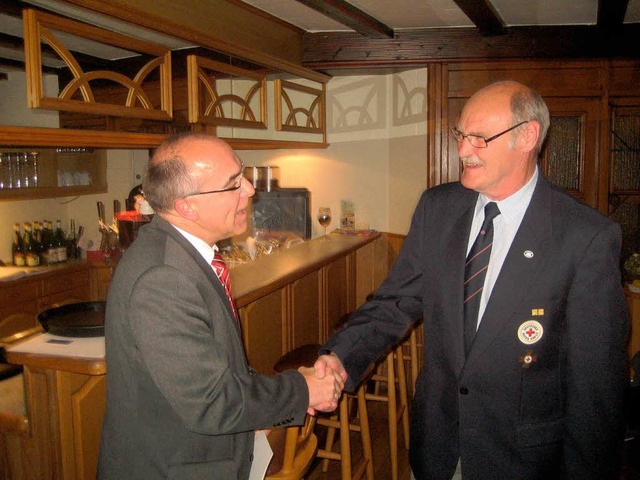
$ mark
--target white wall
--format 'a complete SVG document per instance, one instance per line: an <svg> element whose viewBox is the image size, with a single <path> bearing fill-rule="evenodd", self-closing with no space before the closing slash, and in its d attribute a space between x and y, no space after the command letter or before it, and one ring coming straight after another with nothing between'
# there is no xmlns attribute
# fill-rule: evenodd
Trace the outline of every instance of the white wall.
<svg viewBox="0 0 640 480"><path fill-rule="evenodd" d="M248 166L276 165L280 167L281 187L305 187L310 189L314 236L324 232L315 220L315 214L320 206L332 207L334 219L329 229L339 227L340 200L350 200L354 203L357 224L383 231L404 234L408 231L412 212L426 184L426 68L391 74L335 76L327 86L328 149L296 150L241 151L239 155ZM64 228L69 226L69 219L74 218L77 226L84 225L88 235L98 240L96 201L105 202L107 217L111 216L113 200L118 198L123 204L131 188L141 182L133 177L148 155L147 150L110 150L107 155L109 192L105 194L40 200L0 202L0 258L10 262L11 229L14 222L61 218Z"/></svg>

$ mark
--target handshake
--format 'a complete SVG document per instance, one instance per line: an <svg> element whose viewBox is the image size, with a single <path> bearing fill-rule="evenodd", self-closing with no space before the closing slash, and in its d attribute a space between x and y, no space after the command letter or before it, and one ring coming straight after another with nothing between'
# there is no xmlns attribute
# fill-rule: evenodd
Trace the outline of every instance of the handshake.
<svg viewBox="0 0 640 480"><path fill-rule="evenodd" d="M304 376L309 392L309 407L307 411L310 415L314 415L316 411L329 412L336 409L347 377L347 373L338 357L334 353L327 355L323 355L318 358L313 367L301 367L297 370Z"/></svg>

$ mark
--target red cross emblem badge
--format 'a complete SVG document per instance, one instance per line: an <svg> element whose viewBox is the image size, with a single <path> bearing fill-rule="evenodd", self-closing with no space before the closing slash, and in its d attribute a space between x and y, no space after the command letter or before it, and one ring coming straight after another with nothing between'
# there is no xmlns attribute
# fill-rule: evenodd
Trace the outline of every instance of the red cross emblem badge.
<svg viewBox="0 0 640 480"><path fill-rule="evenodd" d="M528 345L533 344L540 340L543 335L543 329L542 325L538 322L534 320L528 320L521 324L518 329L518 337L521 342Z"/></svg>

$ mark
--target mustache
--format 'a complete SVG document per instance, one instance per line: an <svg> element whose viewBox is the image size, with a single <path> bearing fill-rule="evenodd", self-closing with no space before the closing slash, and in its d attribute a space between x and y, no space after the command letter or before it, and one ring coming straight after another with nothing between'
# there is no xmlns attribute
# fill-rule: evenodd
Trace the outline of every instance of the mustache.
<svg viewBox="0 0 640 480"><path fill-rule="evenodd" d="M476 156L474 155L468 155L470 156L460 157L461 162L464 166L469 165L476 165L484 163Z"/></svg>

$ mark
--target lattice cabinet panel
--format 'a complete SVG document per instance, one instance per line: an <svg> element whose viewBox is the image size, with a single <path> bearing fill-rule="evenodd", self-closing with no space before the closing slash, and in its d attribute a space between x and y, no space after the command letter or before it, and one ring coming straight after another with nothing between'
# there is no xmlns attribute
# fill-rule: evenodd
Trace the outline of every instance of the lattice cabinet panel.
<svg viewBox="0 0 640 480"><path fill-rule="evenodd" d="M188 84L189 122L223 126L262 129L267 129L266 112L266 80L264 74L232 65L190 54L187 58Z"/></svg>
<svg viewBox="0 0 640 480"><path fill-rule="evenodd" d="M162 46L40 11L26 9L23 13L25 53L25 65L29 107L81 113L171 121L172 117L171 68L170 50ZM51 67L45 66L45 59L48 64L54 63L59 83L58 96L47 96L43 90L43 71L51 72ZM91 45L92 42L111 52L110 56L120 60L113 60L92 54L78 53L77 45ZM99 91L115 88L116 93L108 96L100 95ZM150 83L160 92L150 93L147 88Z"/></svg>

